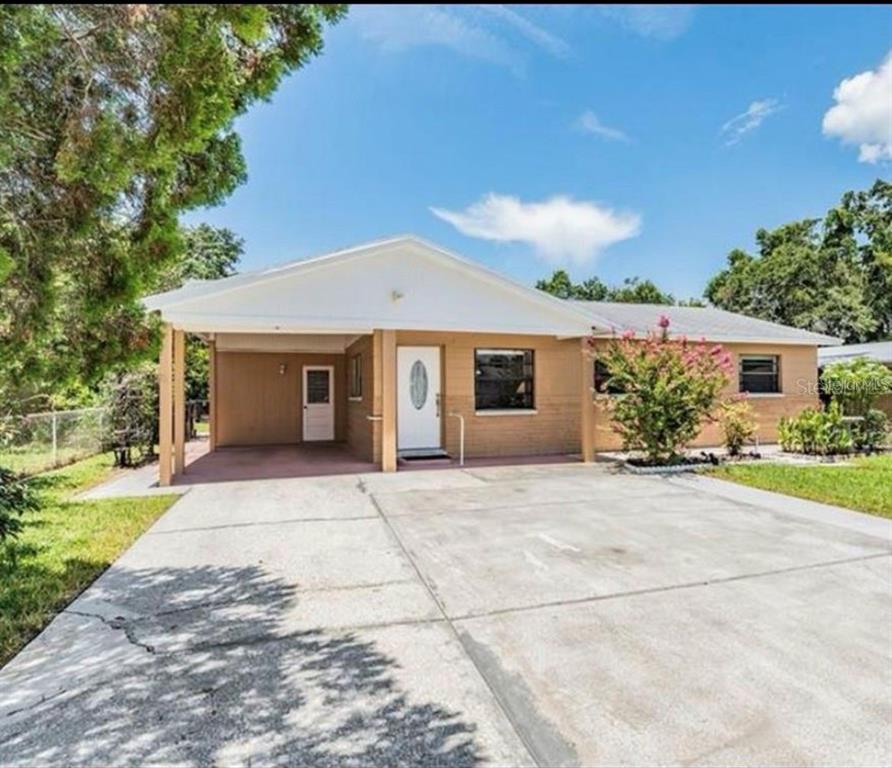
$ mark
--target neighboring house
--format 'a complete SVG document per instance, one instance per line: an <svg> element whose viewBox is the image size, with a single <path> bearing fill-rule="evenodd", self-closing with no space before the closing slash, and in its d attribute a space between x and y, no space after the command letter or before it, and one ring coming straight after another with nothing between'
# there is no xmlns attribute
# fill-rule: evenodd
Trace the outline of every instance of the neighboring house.
<svg viewBox="0 0 892 768"><path fill-rule="evenodd" d="M197 334L208 341L211 353L211 447L342 440L354 455L394 471L399 454L458 454L461 416L465 426L465 453L469 458L578 453L590 461L594 452L619 446L602 402L592 402L596 372L585 341L592 334L605 340L628 329L642 336L655 327L660 313L670 315L673 333L724 344L734 357L739 373L728 392L750 391L764 441L774 439L777 419L816 403L817 347L837 339L713 309L564 301L525 286L414 237L397 237L274 268L213 281L191 281L178 290L146 298L145 306L160 313L165 329L161 358L161 481L170 482L171 452L176 472L184 469L182 423L169 414L181 414L184 333ZM708 426L698 444L719 444L718 430Z"/></svg>
<svg viewBox="0 0 892 768"><path fill-rule="evenodd" d="M892 341L825 347L819 350L818 355L819 368L823 368L832 363L850 360L857 358L866 358L883 364L892 369ZM892 418L892 394L880 396L876 405Z"/></svg>

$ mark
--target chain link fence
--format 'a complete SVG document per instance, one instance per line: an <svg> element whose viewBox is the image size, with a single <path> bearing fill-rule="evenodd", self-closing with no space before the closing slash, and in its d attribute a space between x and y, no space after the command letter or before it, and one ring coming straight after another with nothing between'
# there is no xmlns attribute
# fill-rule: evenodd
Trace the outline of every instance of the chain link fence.
<svg viewBox="0 0 892 768"><path fill-rule="evenodd" d="M75 410L57 411L6 416L0 426L0 466L30 475L69 463L102 452L105 442L106 408L88 408Z"/></svg>

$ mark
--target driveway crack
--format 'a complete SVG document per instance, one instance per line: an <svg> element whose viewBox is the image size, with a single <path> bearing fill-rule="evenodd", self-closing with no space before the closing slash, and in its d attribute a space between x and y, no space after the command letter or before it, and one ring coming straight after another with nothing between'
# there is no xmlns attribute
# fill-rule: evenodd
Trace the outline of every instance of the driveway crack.
<svg viewBox="0 0 892 768"><path fill-rule="evenodd" d="M136 638L134 630L129 621L121 617L109 619L99 614L84 612L73 610L66 610L65 613L88 618L97 619L111 629L122 631L125 637L130 644L144 650L150 654L155 655L156 651L155 647Z"/></svg>

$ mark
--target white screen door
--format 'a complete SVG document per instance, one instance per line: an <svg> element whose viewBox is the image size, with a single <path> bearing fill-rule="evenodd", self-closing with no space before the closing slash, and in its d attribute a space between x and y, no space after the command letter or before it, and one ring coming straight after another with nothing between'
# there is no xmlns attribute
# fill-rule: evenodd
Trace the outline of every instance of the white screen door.
<svg viewBox="0 0 892 768"><path fill-rule="evenodd" d="M319 441L334 440L334 371L333 366L303 366L303 441Z"/></svg>
<svg viewBox="0 0 892 768"><path fill-rule="evenodd" d="M440 347L400 346L397 350L397 386L398 450L440 449L441 445L440 410Z"/></svg>

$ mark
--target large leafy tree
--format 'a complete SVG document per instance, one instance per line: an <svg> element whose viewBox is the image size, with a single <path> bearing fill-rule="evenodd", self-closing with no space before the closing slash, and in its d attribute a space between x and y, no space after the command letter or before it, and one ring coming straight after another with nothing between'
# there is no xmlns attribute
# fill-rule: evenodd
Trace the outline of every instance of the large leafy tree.
<svg viewBox="0 0 892 768"><path fill-rule="evenodd" d="M188 5L12 5L0 6L0 374L0 380L38 389L70 378L97 378L109 365L143 352L153 342L136 302L184 247L177 222L182 211L218 203L245 179L245 166L233 121L253 103L270 96L282 78L321 50L323 27L343 15L344 5L233 4Z"/></svg>
<svg viewBox="0 0 892 768"><path fill-rule="evenodd" d="M828 212L823 220L809 219L790 223L773 230L760 229L756 235L758 254L753 255L736 248L728 255L728 266L711 279L704 294L710 302L722 308L814 331L839 336L848 342L869 341L892 336L892 184L878 180L869 191L845 193L839 205Z"/></svg>
<svg viewBox="0 0 892 768"><path fill-rule="evenodd" d="M560 298L591 301L608 301L628 303L663 304L674 304L675 300L672 295L661 290L650 279L642 280L637 277L625 279L622 285L609 287L597 277L592 277L580 283L574 283L563 268L554 271L550 277L537 281L536 288Z"/></svg>
<svg viewBox="0 0 892 768"><path fill-rule="evenodd" d="M182 250L178 258L159 274L153 289L156 293L181 287L187 280L212 280L234 275L244 250L244 241L228 228L219 228L203 223L193 227L184 227L181 231Z"/></svg>

